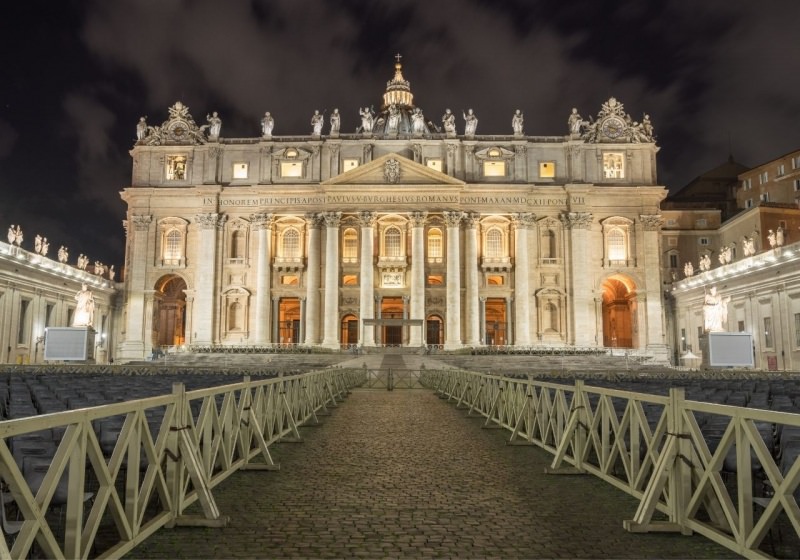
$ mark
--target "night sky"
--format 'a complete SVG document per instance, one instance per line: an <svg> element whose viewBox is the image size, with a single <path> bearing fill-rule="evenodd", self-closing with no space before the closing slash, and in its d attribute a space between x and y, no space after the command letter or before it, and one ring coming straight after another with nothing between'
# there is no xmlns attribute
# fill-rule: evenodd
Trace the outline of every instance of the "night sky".
<svg viewBox="0 0 800 560"><path fill-rule="evenodd" d="M614 95L636 121L649 112L659 142L659 182L674 191L731 155L742 164L752 167L800 147L800 39L797 31L800 1L751 2L724 0L685 1L453 0L390 1L370 0L281 1L197 0L114 0L54 1L27 0L5 4L0 31L2 74L0 81L0 227L21 223L29 250L37 233L49 238L53 259L60 244L69 246L71 264L80 253L120 268L123 258L125 208L118 193L129 184L136 121L145 114L150 125L159 125L168 118L167 107L181 99L200 125L212 110L223 118L221 137L258 137L260 117L268 110L275 116L275 134L309 134L312 111L340 108L343 132L353 132L359 123L358 107L380 104L386 81L393 77L394 53L402 53L403 73L426 117L438 123L446 107L457 113L459 134L463 132L462 110L473 108L479 119L477 134L511 134L511 116L517 107L524 112L526 135L563 135L572 106L585 117L596 115L602 103Z"/></svg>

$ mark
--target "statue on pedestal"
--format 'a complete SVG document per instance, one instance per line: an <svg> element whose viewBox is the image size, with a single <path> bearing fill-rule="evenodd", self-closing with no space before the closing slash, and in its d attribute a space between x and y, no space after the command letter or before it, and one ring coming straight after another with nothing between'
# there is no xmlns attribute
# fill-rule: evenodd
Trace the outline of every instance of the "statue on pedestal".
<svg viewBox="0 0 800 560"><path fill-rule="evenodd" d="M711 262L710 258L708 254L702 256L699 262L699 268L701 272L705 272L710 270L711 268Z"/></svg>
<svg viewBox="0 0 800 560"><path fill-rule="evenodd" d="M568 126L570 134L575 135L580 135L583 122L581 115L578 113L577 108L572 108L571 114L569 115L568 122Z"/></svg>
<svg viewBox="0 0 800 560"><path fill-rule="evenodd" d="M265 138L271 138L274 125L274 119L271 115L269 111L267 111L261 121L262 131L262 136Z"/></svg>
<svg viewBox="0 0 800 560"><path fill-rule="evenodd" d="M477 128L478 120L473 111L474 110L470 108L466 114L462 112L465 123L465 136L470 137L474 136Z"/></svg>
<svg viewBox="0 0 800 560"><path fill-rule="evenodd" d="M686 262L684 268L684 273L685 277L692 277L694 274L694 268L691 262Z"/></svg>
<svg viewBox="0 0 800 560"><path fill-rule="evenodd" d="M210 140L218 140L221 130L222 121L215 110L211 115L207 115L207 120L209 123L209 131L208 136Z"/></svg>
<svg viewBox="0 0 800 560"><path fill-rule="evenodd" d="M727 306L731 298L727 297L724 298L718 294L716 287L711 287L710 291L705 294L703 309L704 321L704 328L705 332L722 332L727 322Z"/></svg>
<svg viewBox="0 0 800 560"><path fill-rule="evenodd" d="M147 129L146 116L141 116L136 126L137 141L141 141L146 137L147 133Z"/></svg>
<svg viewBox="0 0 800 560"><path fill-rule="evenodd" d="M777 245L777 237L775 233L772 229L770 229L767 236L770 247L774 249Z"/></svg>
<svg viewBox="0 0 800 560"><path fill-rule="evenodd" d="M37 234L35 237L34 248L35 253L41 253L42 243L42 236Z"/></svg>
<svg viewBox="0 0 800 560"><path fill-rule="evenodd" d="M448 108L442 118L443 125L445 133L448 138L454 138L456 135L455 118L450 109Z"/></svg>
<svg viewBox="0 0 800 560"><path fill-rule="evenodd" d="M401 115L399 110L396 104L391 104L389 108L389 112L386 130L386 135L395 135L398 133L399 129Z"/></svg>
<svg viewBox="0 0 800 560"><path fill-rule="evenodd" d="M330 117L330 123L331 127L330 134L332 136L338 136L339 134L341 121L340 118L340 113L336 107Z"/></svg>
<svg viewBox="0 0 800 560"><path fill-rule="evenodd" d="M524 120L522 112L518 108L514 114L511 122L514 135L517 136L523 136L523 126Z"/></svg>
<svg viewBox="0 0 800 560"><path fill-rule="evenodd" d="M68 258L68 250L65 246L61 245L58 251L58 261L63 264L67 262Z"/></svg>
<svg viewBox="0 0 800 560"><path fill-rule="evenodd" d="M361 117L361 132L367 134L371 134L373 129L374 119L374 113L370 108L366 107L363 110L359 109L359 114Z"/></svg>
<svg viewBox="0 0 800 560"><path fill-rule="evenodd" d="M93 317L95 304L93 294L84 282L81 290L75 295L76 305L73 317L72 326L77 327L81 327L86 326L91 327L93 324Z"/></svg>
<svg viewBox="0 0 800 560"><path fill-rule="evenodd" d="M776 246L781 248L784 244L785 239L783 227L779 226L776 231Z"/></svg>
<svg viewBox="0 0 800 560"><path fill-rule="evenodd" d="M324 119L317 109L315 110L310 122L312 126L312 136L321 136L324 123Z"/></svg>
<svg viewBox="0 0 800 560"><path fill-rule="evenodd" d="M420 108L416 107L411 117L412 125L412 134L415 136L422 136L425 132L425 123L424 116Z"/></svg>

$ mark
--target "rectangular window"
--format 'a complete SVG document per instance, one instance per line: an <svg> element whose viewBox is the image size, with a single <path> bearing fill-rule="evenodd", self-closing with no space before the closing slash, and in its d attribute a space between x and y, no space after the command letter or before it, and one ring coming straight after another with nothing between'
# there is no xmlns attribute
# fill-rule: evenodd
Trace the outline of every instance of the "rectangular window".
<svg viewBox="0 0 800 560"><path fill-rule="evenodd" d="M678 245L678 238L676 237L672 237L668 238L668 246L673 247L677 247Z"/></svg>
<svg viewBox="0 0 800 560"><path fill-rule="evenodd" d="M248 179L248 167L249 167L248 163L240 162L233 164L233 179Z"/></svg>
<svg viewBox="0 0 800 560"><path fill-rule="evenodd" d="M356 168L360 165L360 160L357 158L343 158L342 163L342 172L346 172Z"/></svg>
<svg viewBox="0 0 800 560"><path fill-rule="evenodd" d="M672 269L678 268L678 255L674 254L670 254L669 256L670 268L674 268Z"/></svg>
<svg viewBox="0 0 800 560"><path fill-rule="evenodd" d="M769 202L769 193L762 193L760 196L760 201L763 202Z"/></svg>
<svg viewBox="0 0 800 560"><path fill-rule="evenodd" d="M762 185L768 182L768 173L769 172L765 171L759 174L759 184Z"/></svg>
<svg viewBox="0 0 800 560"><path fill-rule="evenodd" d="M28 311L30 303L30 300L21 299L20 301L19 318L18 329L17 344L24 344L28 338Z"/></svg>
<svg viewBox="0 0 800 560"><path fill-rule="evenodd" d="M793 182L794 191L800 191L800 179L794 179Z"/></svg>
<svg viewBox="0 0 800 560"><path fill-rule="evenodd" d="M795 157L791 159L792 164L792 168L793 170L800 169L800 156Z"/></svg>
<svg viewBox="0 0 800 560"><path fill-rule="evenodd" d="M764 317L763 321L764 327L764 344L765 348L773 348L773 338L771 317Z"/></svg>
<svg viewBox="0 0 800 560"><path fill-rule="evenodd" d="M624 154L619 152L607 152L603 154L603 177L606 179L621 179L625 177L624 160Z"/></svg>
<svg viewBox="0 0 800 560"><path fill-rule="evenodd" d="M795 313L794 316L795 338L795 347L800 349L800 313Z"/></svg>
<svg viewBox="0 0 800 560"><path fill-rule="evenodd" d="M52 318L55 305L53 304L47 304L46 306L45 317L45 327L53 326L52 325Z"/></svg>
<svg viewBox="0 0 800 560"><path fill-rule="evenodd" d="M303 163L296 161L285 161L280 163L280 173L281 177L286 178L298 178L303 176Z"/></svg>
<svg viewBox="0 0 800 560"><path fill-rule="evenodd" d="M686 337L686 330L682 328L681 331L681 351L685 353L688 349Z"/></svg>
<svg viewBox="0 0 800 560"><path fill-rule="evenodd" d="M427 167L440 172L443 172L442 158L427 158L425 163Z"/></svg>
<svg viewBox="0 0 800 560"><path fill-rule="evenodd" d="M745 332L745 323L743 320L739 320L737 323L737 328L738 332Z"/></svg>
<svg viewBox="0 0 800 560"><path fill-rule="evenodd" d="M779 164L777 168L777 176L779 177L784 175L785 173L785 165L783 164Z"/></svg>
<svg viewBox="0 0 800 560"><path fill-rule="evenodd" d="M555 162L549 161L547 162L540 162L539 167L539 174L540 178L555 178Z"/></svg>
<svg viewBox="0 0 800 560"><path fill-rule="evenodd" d="M779 220L779 227L784 230L786 230L786 221L784 220Z"/></svg>
<svg viewBox="0 0 800 560"><path fill-rule="evenodd" d="M711 243L710 242L709 238L705 237L702 237L698 239L699 245L706 246L707 246Z"/></svg>
<svg viewBox="0 0 800 560"><path fill-rule="evenodd" d="M298 277L294 275L282 275L281 278L281 284L284 285L298 285Z"/></svg>
<svg viewBox="0 0 800 560"><path fill-rule="evenodd" d="M744 179L742 182L742 186L743 190L747 190L751 187L749 187L750 183L750 179Z"/></svg>
<svg viewBox="0 0 800 560"><path fill-rule="evenodd" d="M483 164L483 173L484 177L504 177L506 174L506 163L503 161L485 161Z"/></svg>
<svg viewBox="0 0 800 560"><path fill-rule="evenodd" d="M747 199L745 202L745 208L748 209L752 208L753 206L753 199Z"/></svg>
<svg viewBox="0 0 800 560"><path fill-rule="evenodd" d="M179 181L186 180L186 175L187 157L184 155L168 155L166 158L166 164L165 175L167 181Z"/></svg>

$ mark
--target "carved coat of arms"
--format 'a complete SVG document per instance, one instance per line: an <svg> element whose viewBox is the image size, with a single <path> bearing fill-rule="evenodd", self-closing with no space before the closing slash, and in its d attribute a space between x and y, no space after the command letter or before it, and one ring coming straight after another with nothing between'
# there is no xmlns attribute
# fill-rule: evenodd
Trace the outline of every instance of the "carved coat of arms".
<svg viewBox="0 0 800 560"><path fill-rule="evenodd" d="M390 159L385 162L384 167L384 178L387 183L395 184L399 182L400 174L400 166L399 162L395 159Z"/></svg>

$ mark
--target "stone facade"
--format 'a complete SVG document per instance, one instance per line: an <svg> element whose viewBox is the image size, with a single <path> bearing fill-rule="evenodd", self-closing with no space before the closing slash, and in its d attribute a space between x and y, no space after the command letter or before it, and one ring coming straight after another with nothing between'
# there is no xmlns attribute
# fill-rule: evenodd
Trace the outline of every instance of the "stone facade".
<svg viewBox="0 0 800 560"><path fill-rule="evenodd" d="M398 62L379 115L362 115L363 126L357 134L316 134L246 138L209 137L194 122L187 107L177 102L163 125L146 129L132 150L133 179L122 195L128 209L123 322L117 355L122 360L142 359L154 346L193 345L255 346L290 344L324 347L398 345L416 347L439 345L447 350L485 345L626 347L666 356L659 258L660 205L667 191L656 183L656 148L650 128L634 123L614 98L604 103L595 121L578 123L565 136L541 137L516 134L462 136L442 131L429 120L423 125Z"/></svg>

